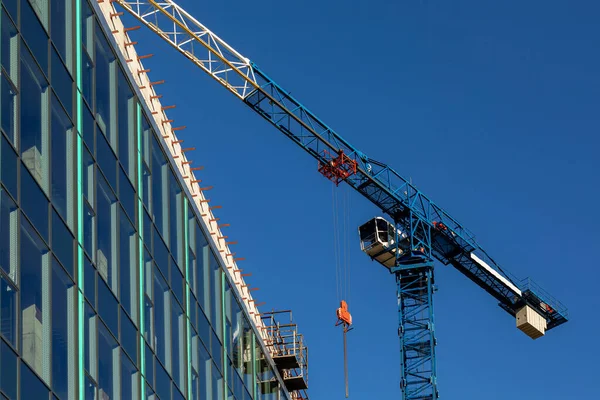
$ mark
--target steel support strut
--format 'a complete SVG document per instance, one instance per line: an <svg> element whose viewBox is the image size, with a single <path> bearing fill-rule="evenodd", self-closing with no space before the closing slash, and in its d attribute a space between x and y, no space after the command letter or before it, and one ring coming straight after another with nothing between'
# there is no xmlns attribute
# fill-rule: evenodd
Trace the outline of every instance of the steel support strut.
<svg viewBox="0 0 600 400"><path fill-rule="evenodd" d="M402 400L437 400L438 396L436 376L436 364L435 349L436 345L433 304L434 282L434 266L432 254L431 228L420 221L413 212L409 212L406 219L408 227L408 241L401 241L398 235L401 230L399 225L396 230L397 255L396 266L389 270L396 277L398 307L401 373L400 384L402 395Z"/></svg>
<svg viewBox="0 0 600 400"><path fill-rule="evenodd" d="M390 271L396 275L399 321L399 327L398 331L400 343L401 363L401 378L400 383L403 400L436 400L438 397L436 377L435 340L433 304L433 262L424 257L412 256L403 260Z"/></svg>

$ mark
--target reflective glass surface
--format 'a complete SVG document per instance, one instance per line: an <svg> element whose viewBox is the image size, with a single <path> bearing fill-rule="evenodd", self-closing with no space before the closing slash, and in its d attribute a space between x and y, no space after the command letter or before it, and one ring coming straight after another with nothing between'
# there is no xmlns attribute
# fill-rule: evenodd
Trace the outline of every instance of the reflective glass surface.
<svg viewBox="0 0 600 400"><path fill-rule="evenodd" d="M139 97L138 83L132 80L130 65L118 57L113 36L88 0L3 0L0 11L0 399L121 399L176 400L185 399L252 400L257 379L274 377L272 371L257 369L261 346L254 347L255 334L225 271L221 254L192 198L186 198L185 183L162 135L160 121ZM255 399L274 399L278 390Z"/></svg>

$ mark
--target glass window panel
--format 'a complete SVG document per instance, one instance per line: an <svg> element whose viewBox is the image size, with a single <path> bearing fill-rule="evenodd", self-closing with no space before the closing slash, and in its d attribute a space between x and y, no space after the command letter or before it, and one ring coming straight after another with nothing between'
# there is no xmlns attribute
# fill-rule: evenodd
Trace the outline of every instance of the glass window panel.
<svg viewBox="0 0 600 400"><path fill-rule="evenodd" d="M162 273L167 277L170 275L168 273L169 269L169 253L167 247L162 239L158 233L158 232L155 226L154 233L153 241L154 253L154 258Z"/></svg>
<svg viewBox="0 0 600 400"><path fill-rule="evenodd" d="M231 357L232 351L232 329L233 324L231 310L231 288L228 282L224 278L224 284L225 290L223 294L224 296L224 303L225 325L225 331L223 336L226 350L227 349L229 357Z"/></svg>
<svg viewBox="0 0 600 400"><path fill-rule="evenodd" d="M26 364L21 363L20 390L20 395L22 399L48 399L49 394L49 390L39 378L28 368Z"/></svg>
<svg viewBox="0 0 600 400"><path fill-rule="evenodd" d="M95 141L94 137L95 135L94 131L95 127L95 122L92 114L90 110L87 106L82 107L83 119L83 135L84 141L87 147L90 151L92 155L94 155L95 149Z"/></svg>
<svg viewBox="0 0 600 400"><path fill-rule="evenodd" d="M52 123L51 127L52 149L52 201L59 212L67 221L70 226L72 226L74 215L73 194L74 181L73 154L74 145L73 126L57 99L53 94L52 99Z"/></svg>
<svg viewBox="0 0 600 400"><path fill-rule="evenodd" d="M144 211L143 216L144 214L143 227L143 240L146 246L149 250L152 250L152 237L153 225L151 221L151 219L148 213Z"/></svg>
<svg viewBox="0 0 600 400"><path fill-rule="evenodd" d="M192 296L189 300L189 307L188 316L190 320L191 328L192 326L193 330L192 334L198 334L198 313L200 310L199 306L197 303L196 299Z"/></svg>
<svg viewBox="0 0 600 400"><path fill-rule="evenodd" d="M99 368L98 373L99 395L99 399L115 399L119 398L118 385L118 369L120 353L117 342L107 329L104 324L99 323L99 337L98 341L99 345Z"/></svg>
<svg viewBox="0 0 600 400"><path fill-rule="evenodd" d="M203 399L213 399L212 371L212 367L213 365L209 354L203 346L199 346L199 373L201 393L200 398ZM217 392L216 387L214 392Z"/></svg>
<svg viewBox="0 0 600 400"><path fill-rule="evenodd" d="M160 145L155 136L153 136L152 155L153 153L152 166L152 204L153 220L165 239L168 241L168 184L167 179L169 168L164 154Z"/></svg>
<svg viewBox="0 0 600 400"><path fill-rule="evenodd" d="M118 98L118 119L119 141L119 158L127 173L131 178L135 177L135 163L138 161L134 152L136 140L135 127L135 99L129 83L122 70L119 67Z"/></svg>
<svg viewBox="0 0 600 400"><path fill-rule="evenodd" d="M212 400L219 400L223 399L223 378L221 373L215 368L213 363L211 382L213 392L212 395Z"/></svg>
<svg viewBox="0 0 600 400"><path fill-rule="evenodd" d="M142 192L143 200L144 204L148 210L151 210L150 206L151 190L151 170L145 162L142 162Z"/></svg>
<svg viewBox="0 0 600 400"><path fill-rule="evenodd" d="M96 391L96 386L92 378L87 375L86 374L85 391L85 400L97 400Z"/></svg>
<svg viewBox="0 0 600 400"><path fill-rule="evenodd" d="M197 295L201 306L206 315L210 320L210 306L211 282L210 275L211 277L210 257L212 253L205 236L198 223L196 223L196 247L197 263L198 273L197 271L198 287Z"/></svg>
<svg viewBox="0 0 600 400"><path fill-rule="evenodd" d="M84 246L85 250L90 257L94 258L95 254L95 240L96 236L95 221L95 214L92 208L88 202L84 198L84 216L83 224L84 232Z"/></svg>
<svg viewBox="0 0 600 400"><path fill-rule="evenodd" d="M0 367L2 372L0 375L0 389L12 400L17 400L17 355L4 341L0 340Z"/></svg>
<svg viewBox="0 0 600 400"><path fill-rule="evenodd" d="M155 365L156 367L156 382L155 387L156 393L160 398L162 400L171 400L171 381L166 371L161 364L157 362Z"/></svg>
<svg viewBox="0 0 600 400"><path fill-rule="evenodd" d="M120 342L123 348L130 358L137 361L137 330L129 317L121 307L121 331Z"/></svg>
<svg viewBox="0 0 600 400"><path fill-rule="evenodd" d="M191 385L192 389L192 395L191 399L196 400L200 400L201 387L200 384L200 379L197 372L193 370L192 371L192 381Z"/></svg>
<svg viewBox="0 0 600 400"><path fill-rule="evenodd" d="M212 302L211 312L212 312L211 318L212 324L220 339L222 336L222 300L221 302L222 290L221 282L222 276L222 271L213 253L211 251L210 260L210 264L212 268L211 298Z"/></svg>
<svg viewBox="0 0 600 400"><path fill-rule="evenodd" d="M257 380L260 382L272 382L274 377L274 373L271 369L268 363L264 360L265 358L261 347L257 339L256 343L257 365ZM259 393L262 394L261 399L270 400L277 400L278 393L279 388L277 384L268 383L263 385L258 385Z"/></svg>
<svg viewBox="0 0 600 400"><path fill-rule="evenodd" d="M11 15L15 21L17 20L18 0L2 0L2 4L6 7Z"/></svg>
<svg viewBox="0 0 600 400"><path fill-rule="evenodd" d="M101 130L109 140L112 145L116 146L116 128L113 126L116 122L116 86L115 57L100 26L96 26L95 37L95 55L96 59L95 72L95 82L101 83L96 86L96 120Z"/></svg>
<svg viewBox="0 0 600 400"><path fill-rule="evenodd" d="M82 43L88 50L91 54L93 51L94 25L95 21L93 12L90 4L85 0L81 1L81 25Z"/></svg>
<svg viewBox="0 0 600 400"><path fill-rule="evenodd" d="M198 329L201 339L203 343L207 348L211 348L211 342L212 330L210 326L209 322L206 316L202 310L198 310Z"/></svg>
<svg viewBox="0 0 600 400"><path fill-rule="evenodd" d="M48 113L48 83L28 51L24 49L21 53L21 125L20 134L22 157L23 162L43 188L47 189L49 132Z"/></svg>
<svg viewBox="0 0 600 400"><path fill-rule="evenodd" d="M198 267L196 257L196 222L193 210L187 199L183 200L188 202L188 220L184 229L187 229L188 237L188 248L183 250L187 252L187 272L188 282L193 296L197 297L199 293L197 288L198 282Z"/></svg>
<svg viewBox="0 0 600 400"><path fill-rule="evenodd" d="M70 117L73 117L73 81L69 72L63 63L56 51L52 48L51 55L51 83L53 88L58 95L58 97Z"/></svg>
<svg viewBox="0 0 600 400"><path fill-rule="evenodd" d="M30 3L38 17L42 22L47 30L48 28L48 15L50 8L50 4L48 3L52 0L29 0Z"/></svg>
<svg viewBox="0 0 600 400"><path fill-rule="evenodd" d="M29 172L22 163L21 170L21 206L25 213L32 222L36 228L47 241L48 237L48 233L49 227L48 218L48 205L49 203L46 197Z"/></svg>
<svg viewBox="0 0 600 400"><path fill-rule="evenodd" d="M149 400L156 400L157 398L152 388L148 385L147 384L146 391L146 399Z"/></svg>
<svg viewBox="0 0 600 400"><path fill-rule="evenodd" d="M182 249L184 244L183 233L183 195L181 187L178 182L173 171L169 168L170 196L169 211L170 225L170 248L180 269L182 269L183 263L183 258Z"/></svg>
<svg viewBox="0 0 600 400"><path fill-rule="evenodd" d="M222 344L216 334L214 330L211 330L211 352L213 360L218 369L222 371L223 363L223 348Z"/></svg>
<svg viewBox="0 0 600 400"><path fill-rule="evenodd" d="M233 372L233 367L230 359L228 357L226 360L226 369L227 383L226 381L227 387L228 397L226 397L230 400L233 400L233 394L232 390L235 384L234 379L235 381L235 372Z"/></svg>
<svg viewBox="0 0 600 400"><path fill-rule="evenodd" d="M3 275L0 279L0 332L5 339L14 346L17 347L16 338L17 330L16 332L17 316L16 289L8 282Z"/></svg>
<svg viewBox="0 0 600 400"><path fill-rule="evenodd" d="M145 364L144 369L146 382L154 388L154 356L151 349L144 340L145 358L144 360Z"/></svg>
<svg viewBox="0 0 600 400"><path fill-rule="evenodd" d="M244 379L245 384L248 388L252 388L252 384L254 373L254 365L252 361L252 353L251 349L253 345L254 341L254 337L252 329L250 324L244 315L242 319L243 325L243 353Z"/></svg>
<svg viewBox="0 0 600 400"><path fill-rule="evenodd" d="M85 361L85 368L89 375L94 379L97 377L98 363L98 355L97 353L98 349L97 345L98 341L98 317L87 302L85 306L84 329L84 339L85 349L84 353Z"/></svg>
<svg viewBox="0 0 600 400"><path fill-rule="evenodd" d="M70 231L55 211L52 211L52 250L62 264L73 277L74 275L74 238Z"/></svg>
<svg viewBox="0 0 600 400"><path fill-rule="evenodd" d="M243 374L244 361L243 359L244 347L247 343L243 323L243 316L239 305L235 299L232 300L232 318L233 316L231 332L231 345L228 349L231 356L234 362L234 366L239 374Z"/></svg>
<svg viewBox="0 0 600 400"><path fill-rule="evenodd" d="M2 106L2 112L0 116L2 120L2 127L13 143L16 145L15 137L16 133L15 129L16 111L16 89L13 85L17 82L18 64L18 56L17 49L19 40L17 30L15 26L7 14L3 12L2 17L1 26L2 30L1 35L1 63L7 74L2 74L3 78L1 84L2 96L0 99Z"/></svg>
<svg viewBox="0 0 600 400"><path fill-rule="evenodd" d="M132 221L136 221L135 205L136 203L136 195L135 190L122 168L119 167L120 184L119 185L119 198L129 217Z"/></svg>
<svg viewBox="0 0 600 400"><path fill-rule="evenodd" d="M171 302L172 306L172 318L171 322L172 336L171 342L173 346L172 351L172 376L176 384L181 388L185 388L185 377L186 367L185 369L186 349L185 330L184 326L186 319L181 307L173 298Z"/></svg>
<svg viewBox="0 0 600 400"><path fill-rule="evenodd" d="M0 113L1 127L13 144L17 144L16 126L17 112L16 102L17 100L17 91L13 85L5 75L2 75L2 79L0 81Z"/></svg>
<svg viewBox="0 0 600 400"><path fill-rule="evenodd" d="M137 240L136 231L121 208L120 217L120 234L119 241L120 245L119 252L120 290L119 298L121 302L129 314L135 319L137 319L137 309L139 306L139 301L136 282L137 282Z"/></svg>
<svg viewBox="0 0 600 400"><path fill-rule="evenodd" d="M97 284L98 296L98 311L101 318L115 336L118 335L118 325L119 309L117 300L107 286L103 280L99 280Z"/></svg>
<svg viewBox="0 0 600 400"><path fill-rule="evenodd" d="M243 382L237 372L232 372L233 387L235 395L237 399L244 399L244 394L245 390ZM282 396L282 400L286 399Z"/></svg>
<svg viewBox="0 0 600 400"><path fill-rule="evenodd" d="M175 387L174 385L173 390L173 400L185 400L185 398L181 392L176 385Z"/></svg>
<svg viewBox="0 0 600 400"><path fill-rule="evenodd" d="M188 208L188 219L186 227L188 231L188 244L193 253L196 254L196 216L194 211L193 206L187 198L184 199L187 204Z"/></svg>
<svg viewBox="0 0 600 400"><path fill-rule="evenodd" d="M75 363L70 360L75 360L76 354L75 350L74 329L75 291L73 282L60 265L54 260L52 270L52 364L52 387L54 392L63 399L67 399L74 396L75 381Z"/></svg>
<svg viewBox="0 0 600 400"><path fill-rule="evenodd" d="M145 115L142 118L142 146L141 148L144 178L143 179L143 191L144 203L149 210L151 210L150 204L151 192L150 194L151 180L151 168L150 170L152 155L152 149L154 133Z"/></svg>
<svg viewBox="0 0 600 400"><path fill-rule="evenodd" d="M162 276L158 268L154 268L154 315L155 337L154 344L156 353L163 364L169 367L170 363L170 322L170 292L166 281Z"/></svg>
<svg viewBox="0 0 600 400"><path fill-rule="evenodd" d="M96 305L96 270L92 265L90 260L85 256L84 269L84 292L87 299L95 308Z"/></svg>
<svg viewBox="0 0 600 400"><path fill-rule="evenodd" d="M22 356L44 380L48 380L49 362L50 323L49 319L50 315L49 302L50 262L47 248L28 222L22 220L21 229L20 271L21 275L20 283L21 301L21 342Z"/></svg>
<svg viewBox="0 0 600 400"><path fill-rule="evenodd" d="M116 294L117 290L117 279L118 275L116 270L117 256L117 235L114 234L117 230L117 211L118 205L115 197L105 180L98 174L97 195L97 217L96 222L98 226L98 245L96 264L97 269L100 275L109 285Z"/></svg>
<svg viewBox="0 0 600 400"><path fill-rule="evenodd" d="M21 33L25 39L37 61L40 65L45 74L48 74L48 35L40 22L40 18L45 24L48 16L48 7L47 0L33 0L33 9L29 1L21 1ZM35 15L37 11L38 16Z"/></svg>
<svg viewBox="0 0 600 400"><path fill-rule="evenodd" d="M16 281L17 263L17 249L18 213L16 205L6 192L5 190L1 190L0 197L0 268L9 276L11 280Z"/></svg>
<svg viewBox="0 0 600 400"><path fill-rule="evenodd" d="M171 287L176 296L177 299L182 306L185 298L184 285L184 277L178 268L172 268L171 275Z"/></svg>
<svg viewBox="0 0 600 400"><path fill-rule="evenodd" d="M72 60L72 45L73 39L72 35L73 11L72 2L63 0L51 0L51 37L54 44L70 69Z"/></svg>
<svg viewBox="0 0 600 400"><path fill-rule="evenodd" d="M139 379L136 367L134 365L123 353L121 359L121 399L135 399L139 398L138 391L139 383Z"/></svg>
<svg viewBox="0 0 600 400"><path fill-rule="evenodd" d="M96 140L97 138L96 146L97 144L97 158L98 164L103 173L113 189L116 193L117 185L117 159L105 137L102 135L97 135Z"/></svg>
<svg viewBox="0 0 600 400"><path fill-rule="evenodd" d="M198 296L197 285L198 279L197 277L198 269L196 257L192 250L188 248L188 277L190 288L194 297Z"/></svg>
<svg viewBox="0 0 600 400"><path fill-rule="evenodd" d="M144 328L144 336L152 348L154 348L155 337L153 328L154 324L153 301L153 295L152 291L153 285L153 264L152 259L148 251L144 251L144 278L143 283L144 287L145 301Z"/></svg>
<svg viewBox="0 0 600 400"><path fill-rule="evenodd" d="M202 345L201 344L199 337L196 332L193 328L190 333L191 333L191 341L190 339L191 347L190 351L191 353L191 358L189 362L192 374L196 373L199 369L198 346Z"/></svg>
<svg viewBox="0 0 600 400"><path fill-rule="evenodd" d="M82 190L85 197L89 202L93 202L94 196L94 187L95 181L94 176L95 168L95 164L91 154L86 147L84 147L82 160L83 166L83 186Z"/></svg>
<svg viewBox="0 0 600 400"><path fill-rule="evenodd" d="M1 142L0 161L0 180L16 200L17 197L17 175L18 166L17 155L12 147L2 134Z"/></svg>
<svg viewBox="0 0 600 400"><path fill-rule="evenodd" d="M85 49L82 49L81 60L81 73L82 87L83 97L88 106L93 109L94 105L93 89L94 81L94 65L90 57Z"/></svg>

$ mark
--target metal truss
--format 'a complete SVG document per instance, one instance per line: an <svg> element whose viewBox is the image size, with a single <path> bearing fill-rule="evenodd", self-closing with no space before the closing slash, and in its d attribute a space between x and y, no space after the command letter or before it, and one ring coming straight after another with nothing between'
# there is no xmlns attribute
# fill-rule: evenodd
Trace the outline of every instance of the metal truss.
<svg viewBox="0 0 600 400"><path fill-rule="evenodd" d="M401 377L400 384L402 395L402 400L438 400L435 349L436 343L434 326L433 299L433 262L422 256L399 260L399 265L390 270L396 275L398 306L399 326L398 333L400 342L401 364Z"/></svg>
<svg viewBox="0 0 600 400"><path fill-rule="evenodd" d="M146 26L157 34L186 57L214 78L239 98L244 99L256 86L254 73L249 59L244 57L174 2L169 0L158 1L150 0L114 0Z"/></svg>

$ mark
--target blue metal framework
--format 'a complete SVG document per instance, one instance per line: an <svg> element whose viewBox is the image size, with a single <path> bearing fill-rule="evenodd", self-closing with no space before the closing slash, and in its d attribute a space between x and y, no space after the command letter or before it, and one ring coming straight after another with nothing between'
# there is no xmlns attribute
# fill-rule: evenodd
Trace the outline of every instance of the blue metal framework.
<svg viewBox="0 0 600 400"><path fill-rule="evenodd" d="M567 321L568 317L566 308L540 290L531 290L532 285L518 290L519 284L491 258L477 242L473 234L388 165L370 158L356 149L271 79L251 61L239 53L171 0L113 0L227 89L312 156L322 165L330 161L330 154L343 154L356 163L356 172L342 179L393 219L398 229L409 234L411 251L417 251L421 260L417 268L413 260L399 260L395 269L398 283L400 322L403 333L402 338L404 393L411 391L411 399L436 399L433 318L431 301L433 274L431 262L434 258L446 265L450 264L497 299L501 307L513 316L525 304L529 305L547 320L547 329L551 329ZM415 309L427 316L427 324L414 316ZM431 347L419 347L418 342L426 336ZM488 268L484 267L473 258L474 253ZM427 374L429 374L429 384L425 384ZM428 293L418 297L414 293ZM415 276L426 277L415 281ZM414 267L406 267L407 262Z"/></svg>
<svg viewBox="0 0 600 400"><path fill-rule="evenodd" d="M552 299L533 299L529 301L514 293L502 280L472 260L471 253L476 253L503 278L518 287L518 283L496 263L476 241L474 235L455 219L389 166L368 157L346 141L271 79L254 64L252 65L258 87L244 98L244 102L321 163L328 163L327 154L342 152L357 163L357 173L345 179L347 183L392 218L402 231L409 233L412 249L418 248L428 257L434 258L446 265L451 264L498 300L502 308L514 316L525 303L530 305L548 320L548 330L566 322L568 317L566 308ZM539 300L552 306L549 311L538 306ZM436 229L434 223L443 223L445 230Z"/></svg>
<svg viewBox="0 0 600 400"><path fill-rule="evenodd" d="M436 344L433 305L434 279L433 262L422 254L416 253L410 256L399 259L397 266L392 268L391 272L395 274L397 285L399 323L398 334L400 342L400 353L401 371L400 384L403 400L438 400L435 349Z"/></svg>

